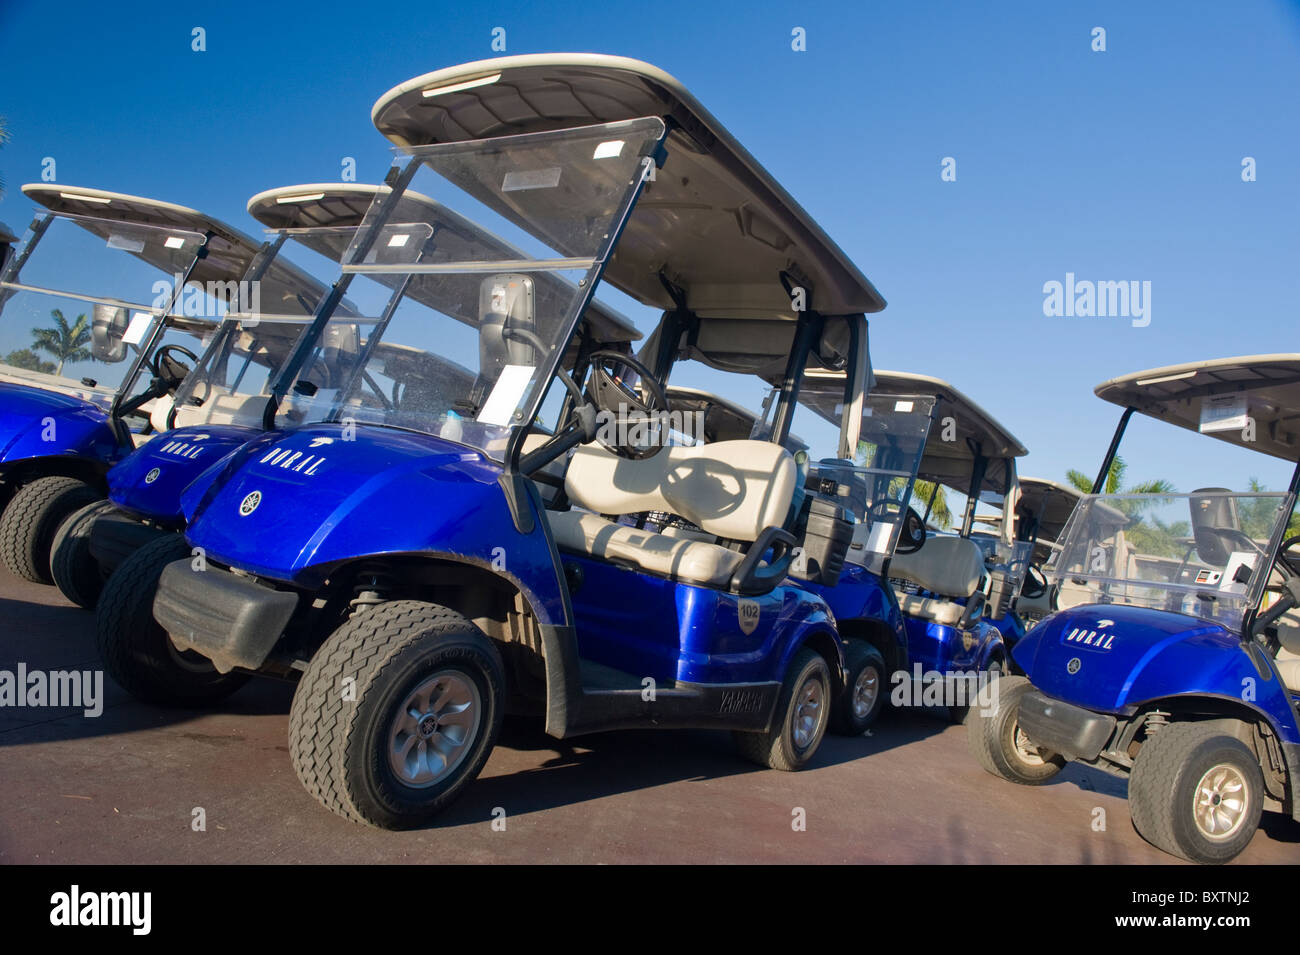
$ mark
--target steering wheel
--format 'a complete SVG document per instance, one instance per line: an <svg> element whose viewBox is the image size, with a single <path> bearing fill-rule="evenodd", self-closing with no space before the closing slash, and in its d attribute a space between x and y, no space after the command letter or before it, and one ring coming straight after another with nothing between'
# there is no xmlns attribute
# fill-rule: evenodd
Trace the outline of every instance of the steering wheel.
<svg viewBox="0 0 1300 955"><path fill-rule="evenodd" d="M598 411L615 417L619 425L618 432L621 438L628 433L628 417L652 420L669 411L669 403L664 388L645 365L628 354L612 350L599 350L590 355L591 371L588 382L588 392ZM647 459L659 453L667 443L661 438L644 446L636 446L619 442L611 445L601 438L602 428L597 434L597 440L606 448L621 457L633 460ZM624 376L610 370L613 365L622 365L636 373L640 377L641 395L625 382Z"/></svg>
<svg viewBox="0 0 1300 955"><path fill-rule="evenodd" d="M1296 535L1283 541L1278 550L1277 563L1287 573L1292 576L1300 576L1300 563L1294 562L1296 559L1287 554L1288 549L1300 543L1300 535Z"/></svg>
<svg viewBox="0 0 1300 955"><path fill-rule="evenodd" d="M1046 593L1048 586L1047 580L1039 568L1031 564L1026 567L1025 577L1022 583L1020 595L1028 599L1037 599Z"/></svg>
<svg viewBox="0 0 1300 955"><path fill-rule="evenodd" d="M198 357L193 351L179 344L166 344L157 349L148 364L153 376L166 385L167 391L173 391L198 362ZM189 359L192 364L188 366L172 357L173 352L179 353Z"/></svg>
<svg viewBox="0 0 1300 955"><path fill-rule="evenodd" d="M902 523L894 552L898 554L910 554L920 550L924 546L926 539L926 529L921 517L911 506L904 507L901 502L888 498L884 498L873 503L867 512L873 523L877 520L885 520L891 523L898 514L902 512Z"/></svg>

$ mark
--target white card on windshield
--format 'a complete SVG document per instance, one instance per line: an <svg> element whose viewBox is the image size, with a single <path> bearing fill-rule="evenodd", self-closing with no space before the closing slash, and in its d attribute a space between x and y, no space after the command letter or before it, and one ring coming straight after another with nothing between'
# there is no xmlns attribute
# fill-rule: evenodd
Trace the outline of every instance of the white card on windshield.
<svg viewBox="0 0 1300 955"><path fill-rule="evenodd" d="M878 521L872 525L867 542L868 551L881 554L885 554L896 525L892 522Z"/></svg>
<svg viewBox="0 0 1300 955"><path fill-rule="evenodd" d="M496 383L476 418L478 422L491 425L506 426L510 424L514 413L532 380L535 370L532 366L514 365L507 365L503 369Z"/></svg>
<svg viewBox="0 0 1300 955"><path fill-rule="evenodd" d="M133 314L129 324L123 336L123 341L130 345L137 345L142 342L153 320L151 313L138 312Z"/></svg>
<svg viewBox="0 0 1300 955"><path fill-rule="evenodd" d="M1219 590L1244 595L1246 591L1246 583L1240 583L1235 580L1239 570L1243 566L1249 568L1253 573L1256 557L1254 553L1236 551L1231 554L1224 571L1223 576L1219 584Z"/></svg>

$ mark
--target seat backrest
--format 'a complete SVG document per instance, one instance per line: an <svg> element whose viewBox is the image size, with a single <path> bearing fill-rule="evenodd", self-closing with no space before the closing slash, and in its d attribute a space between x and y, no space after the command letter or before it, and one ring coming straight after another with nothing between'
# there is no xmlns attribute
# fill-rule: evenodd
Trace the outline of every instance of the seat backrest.
<svg viewBox="0 0 1300 955"><path fill-rule="evenodd" d="M983 552L973 540L959 537L931 536L917 552L895 555L890 562L889 575L913 582L923 589L942 596L968 598L976 592L984 572Z"/></svg>
<svg viewBox="0 0 1300 955"><path fill-rule="evenodd" d="M640 460L624 459L594 443L577 447L564 477L569 500L596 513L616 515L663 510L687 519L708 533L732 540L754 541L767 526L783 526L792 501L796 482L796 466L791 453L777 445L758 440L732 440L691 447L666 447L653 457Z"/></svg>

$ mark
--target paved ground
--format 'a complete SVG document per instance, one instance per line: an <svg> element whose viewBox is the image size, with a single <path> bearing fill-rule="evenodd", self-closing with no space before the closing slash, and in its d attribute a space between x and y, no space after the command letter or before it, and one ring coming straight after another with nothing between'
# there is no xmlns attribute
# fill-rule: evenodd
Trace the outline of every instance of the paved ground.
<svg viewBox="0 0 1300 955"><path fill-rule="evenodd" d="M726 734L623 732L560 743L528 725L509 724L483 775L435 829L391 834L352 825L321 808L297 783L286 751L290 688L258 681L233 696L215 713L174 712L138 704L106 680L104 714L94 720L69 711L0 708L0 862L341 863L456 861L477 862L819 862L1166 863L1172 860L1137 837L1128 819L1124 782L1082 767L1071 767L1049 786L1031 790L986 775L966 753L964 730L946 724L942 712L890 714L869 738L828 738L811 768L797 775L758 770L732 754ZM26 585L0 569L0 670L98 668L90 615L69 605L51 588ZM1300 825L1266 812L1264 825L1240 863L1300 863ZM206 813L206 832L190 828L196 806ZM493 809L504 809L504 832L493 828ZM796 809L803 809L806 831L792 828Z"/></svg>

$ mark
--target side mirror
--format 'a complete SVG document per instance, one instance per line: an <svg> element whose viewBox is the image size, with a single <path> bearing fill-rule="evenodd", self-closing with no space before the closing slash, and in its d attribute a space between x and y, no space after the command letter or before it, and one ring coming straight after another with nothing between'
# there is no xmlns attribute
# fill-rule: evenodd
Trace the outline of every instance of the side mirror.
<svg viewBox="0 0 1300 955"><path fill-rule="evenodd" d="M118 363L126 358L126 346L124 338L128 325L128 316L125 308L99 304L94 304L91 331L91 348L93 359L106 363Z"/></svg>

